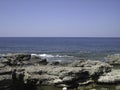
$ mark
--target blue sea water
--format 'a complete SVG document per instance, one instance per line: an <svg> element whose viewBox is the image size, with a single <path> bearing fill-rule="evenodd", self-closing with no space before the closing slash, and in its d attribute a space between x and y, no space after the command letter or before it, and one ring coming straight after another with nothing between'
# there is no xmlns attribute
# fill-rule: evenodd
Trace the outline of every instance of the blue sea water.
<svg viewBox="0 0 120 90"><path fill-rule="evenodd" d="M27 53L36 54L40 55L44 57L53 57L57 59L59 56L59 59L63 59L63 57L68 57L70 58L69 59L73 56L74 57L76 57L80 59L102 59L107 55L115 53L120 53L120 38L91 38L85 37L87 38L79 37L1 37L0 40L0 52L1 54L6 53Z"/></svg>

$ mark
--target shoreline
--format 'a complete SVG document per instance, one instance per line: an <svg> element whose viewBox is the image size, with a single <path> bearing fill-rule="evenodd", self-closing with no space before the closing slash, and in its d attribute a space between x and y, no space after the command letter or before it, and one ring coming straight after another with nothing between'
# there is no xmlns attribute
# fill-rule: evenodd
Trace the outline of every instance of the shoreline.
<svg viewBox="0 0 120 90"><path fill-rule="evenodd" d="M55 61L51 62L48 62L46 58L42 59L42 58L35 55L28 54L22 53L16 53L12 54L7 54L3 55L0 59L0 82L4 83L5 87L7 85L11 85L8 87L16 87L16 86L21 88L22 84L24 87L22 87L23 88L34 86L44 86L44 84L47 88L48 84L50 86L61 87L61 88L65 86L72 89L73 88L78 88L77 90L79 90L79 88L79 87L84 86L88 86L93 84L100 85L113 85L117 83L115 82L118 82L118 86L120 84L118 81L120 81L120 79L117 75L116 72L120 71L119 67L118 70L119 71L114 70L112 66L107 63L99 61L89 60L85 60L83 61L79 60L67 63L59 62ZM116 57L116 55L111 55L113 56L108 56L109 58L110 59L114 57ZM106 79L110 76L108 75L111 75L112 79ZM116 81L112 80L114 79L114 77ZM116 80L116 77L117 78L119 79ZM38 90L40 89L35 89Z"/></svg>

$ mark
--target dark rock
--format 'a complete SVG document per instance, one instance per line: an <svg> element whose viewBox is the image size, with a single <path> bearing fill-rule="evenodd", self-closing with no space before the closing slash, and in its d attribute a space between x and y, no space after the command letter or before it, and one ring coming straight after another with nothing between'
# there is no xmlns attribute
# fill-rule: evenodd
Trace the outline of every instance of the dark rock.
<svg viewBox="0 0 120 90"><path fill-rule="evenodd" d="M5 67L0 67L0 90L3 90L8 88L8 86L9 88L12 82L11 73L11 67L7 66L3 66Z"/></svg>
<svg viewBox="0 0 120 90"><path fill-rule="evenodd" d="M8 54L4 56L6 59L14 60L23 61L30 60L31 56L31 54L18 53L14 54Z"/></svg>
<svg viewBox="0 0 120 90"><path fill-rule="evenodd" d="M49 62L48 65L61 65L60 62L56 62L58 61L54 62Z"/></svg>
<svg viewBox="0 0 120 90"><path fill-rule="evenodd" d="M48 64L47 59L41 59L41 61L40 59L38 63L41 65L47 65Z"/></svg>
<svg viewBox="0 0 120 90"><path fill-rule="evenodd" d="M27 86L33 86L37 85L38 79L30 78L32 77L28 74L30 73L27 73L24 69L20 70L15 70L17 69L13 70L12 75L12 80L14 85L18 84L22 85L20 84Z"/></svg>
<svg viewBox="0 0 120 90"><path fill-rule="evenodd" d="M4 56L2 57L4 57L3 62L3 63L7 63L6 64L11 66L22 65L24 61L29 61L31 57L31 55L30 54L26 54L18 53L16 54L8 54Z"/></svg>

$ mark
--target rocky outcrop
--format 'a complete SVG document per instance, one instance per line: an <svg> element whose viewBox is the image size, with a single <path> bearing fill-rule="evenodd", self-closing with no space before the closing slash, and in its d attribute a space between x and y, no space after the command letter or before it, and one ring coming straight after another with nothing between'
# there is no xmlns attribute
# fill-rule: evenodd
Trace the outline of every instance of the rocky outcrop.
<svg viewBox="0 0 120 90"><path fill-rule="evenodd" d="M31 55L29 54L18 53L14 54L7 54L2 56L1 62L11 66L14 66L23 64L24 61L29 61L31 57Z"/></svg>
<svg viewBox="0 0 120 90"><path fill-rule="evenodd" d="M103 62L97 61L88 60L86 61L75 61L71 63L65 63L65 64L58 62L47 62L47 61L45 58L44 60L40 58L36 57L32 57L31 59L31 56L27 54L13 54L13 57L11 53L11 55L4 56L1 61L0 68L0 81L2 82L6 82L6 80L10 80L12 84L18 87L19 86L27 86L44 85L50 85L61 86L76 87L80 85L84 85L95 82L98 80L99 76L100 76L106 73L111 71L111 66L108 64ZM10 61L12 60L15 62L17 62L17 64L16 64L9 62L9 64L8 65L8 61ZM18 65L18 62L20 62L23 64L19 65ZM6 62L7 60L7 64ZM11 85L10 83L9 85Z"/></svg>
<svg viewBox="0 0 120 90"><path fill-rule="evenodd" d="M5 58L11 60L16 60L21 61L30 60L31 56L31 54L21 53L16 53L14 54L7 54L2 56Z"/></svg>
<svg viewBox="0 0 120 90"><path fill-rule="evenodd" d="M98 65L96 63L96 66L92 65L87 65L90 67L82 67L68 66L70 65L66 66L60 66L52 65L54 66L50 65L42 65L42 66L38 64L38 65L31 66L19 68L22 69L28 74L23 75L26 77L30 76L29 77L29 78L24 79L24 83L28 83L27 84L29 83L27 82L32 80L37 82L33 84L39 85L37 84L44 85L51 85L62 86L64 85L69 86L84 85L89 83L95 81L96 77L97 78L104 73L108 72L112 69L111 68L108 64L102 63L97 61ZM91 62L89 61L85 61L84 63L87 62ZM95 61L90 61L93 62L97 62Z"/></svg>
<svg viewBox="0 0 120 90"><path fill-rule="evenodd" d="M11 74L12 70L11 67L7 66L4 66L0 67L0 90L4 90L5 88L9 88L11 83L12 83Z"/></svg>
<svg viewBox="0 0 120 90"><path fill-rule="evenodd" d="M120 64L120 54L115 54L111 55L108 55L106 58L106 59L109 64L115 65Z"/></svg>
<svg viewBox="0 0 120 90"><path fill-rule="evenodd" d="M103 75L99 77L98 82L99 83L105 84L103 83L108 84L113 84L120 83L120 70L112 70L112 71Z"/></svg>
<svg viewBox="0 0 120 90"><path fill-rule="evenodd" d="M112 71L111 70L111 66L109 64L98 61L86 60L88 61L76 61L70 64L69 65L69 66L76 67L81 67L87 71L89 72L89 74L94 81L96 81L100 75L104 74L104 73Z"/></svg>
<svg viewBox="0 0 120 90"><path fill-rule="evenodd" d="M1 58L0 63L1 61L0 66L3 65L14 66L18 66L31 65L37 64L46 65L48 63L46 59L43 59L37 56L31 55L32 54L21 53L18 53L14 54L10 54L2 55Z"/></svg>

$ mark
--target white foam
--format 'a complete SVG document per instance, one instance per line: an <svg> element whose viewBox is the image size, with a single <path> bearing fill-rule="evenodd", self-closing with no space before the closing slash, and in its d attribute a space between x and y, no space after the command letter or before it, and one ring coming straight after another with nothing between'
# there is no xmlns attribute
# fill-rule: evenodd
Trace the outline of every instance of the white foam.
<svg viewBox="0 0 120 90"><path fill-rule="evenodd" d="M49 54L31 54L31 56L36 56L44 58L55 58L53 57L58 58L68 57L72 57L74 56L62 55L58 55L60 54L55 55Z"/></svg>
<svg viewBox="0 0 120 90"><path fill-rule="evenodd" d="M46 57L50 58L51 57L55 57L53 55L49 54L39 54L40 57Z"/></svg>
<svg viewBox="0 0 120 90"><path fill-rule="evenodd" d="M45 58L49 58L54 57L53 55L49 54L31 54L31 56L36 56Z"/></svg>
<svg viewBox="0 0 120 90"><path fill-rule="evenodd" d="M54 56L59 58L66 57L74 57L72 56L64 55L60 56L62 55L56 55Z"/></svg>
<svg viewBox="0 0 120 90"><path fill-rule="evenodd" d="M39 56L36 54L31 54L31 56Z"/></svg>

